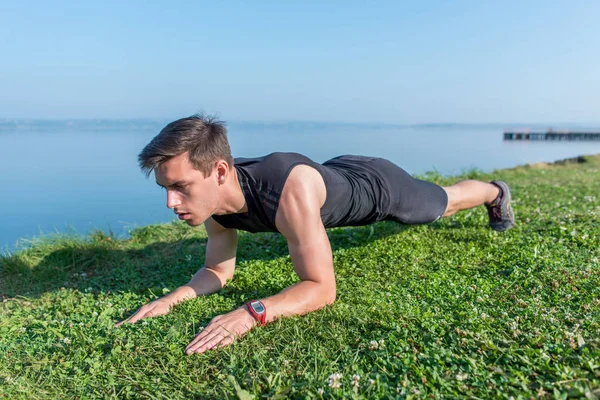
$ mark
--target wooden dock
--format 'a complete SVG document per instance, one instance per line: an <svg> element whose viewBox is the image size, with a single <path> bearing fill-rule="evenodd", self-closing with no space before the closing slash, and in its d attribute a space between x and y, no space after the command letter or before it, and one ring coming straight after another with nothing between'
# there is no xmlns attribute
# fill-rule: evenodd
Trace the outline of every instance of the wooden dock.
<svg viewBox="0 0 600 400"><path fill-rule="evenodd" d="M527 130L504 131L504 140L516 140L529 141L533 140L554 141L596 141L600 140L600 132L572 131L560 131L549 129L545 132L535 132Z"/></svg>

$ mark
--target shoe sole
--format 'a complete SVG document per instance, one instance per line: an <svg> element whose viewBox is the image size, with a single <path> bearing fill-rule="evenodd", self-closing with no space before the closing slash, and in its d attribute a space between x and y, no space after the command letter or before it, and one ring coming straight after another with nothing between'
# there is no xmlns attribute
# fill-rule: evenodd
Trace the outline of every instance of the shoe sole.
<svg viewBox="0 0 600 400"><path fill-rule="evenodd" d="M499 225L494 226L490 225L493 230L501 232L508 230L516 226L516 223L513 210L511 206L512 196L510 188L504 181L492 181L497 185L501 187L503 191L505 197L506 207L508 210L510 221L510 225L507 226Z"/></svg>

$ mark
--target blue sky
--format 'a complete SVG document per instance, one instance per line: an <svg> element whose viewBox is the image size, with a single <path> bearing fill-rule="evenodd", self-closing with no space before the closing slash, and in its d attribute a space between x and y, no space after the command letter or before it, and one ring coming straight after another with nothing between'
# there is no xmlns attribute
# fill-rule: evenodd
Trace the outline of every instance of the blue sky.
<svg viewBox="0 0 600 400"><path fill-rule="evenodd" d="M420 2L380 1L286 1L74 2L4 2L0 16L0 118L177 118L197 111L218 112L224 120L294 120L401 123L457 122L466 123L516 122L600 124L600 27L600 1L436 1Z"/></svg>

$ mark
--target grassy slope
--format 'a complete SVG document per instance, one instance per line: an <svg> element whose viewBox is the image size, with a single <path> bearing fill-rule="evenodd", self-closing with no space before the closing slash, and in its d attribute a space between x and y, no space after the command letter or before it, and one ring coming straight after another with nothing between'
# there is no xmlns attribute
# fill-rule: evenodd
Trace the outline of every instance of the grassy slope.
<svg viewBox="0 0 600 400"><path fill-rule="evenodd" d="M184 356L184 347L211 318L255 298L270 295L297 281L283 240L274 234L241 235L236 277L221 293L180 304L170 315L116 330L113 324L144 303L185 282L202 263L206 237L202 229L190 229L179 223L145 227L134 232L131 240L121 241L98 233L85 239L63 238L36 244L33 248L0 259L0 294L5 300L0 305L0 397L17 398L141 396L150 398L229 397L249 395L309 397L333 396L396 397L458 396L497 397L583 395L600 386L600 306L599 269L600 157L592 157L587 163L496 171L493 176L511 183L519 226L504 234L488 230L485 209L471 210L429 226L406 227L386 222L370 227L330 230L338 287L338 301L332 306L304 317L287 318L253 331L230 347L202 355ZM340 389L328 387L329 375L342 373ZM430 179L446 185L459 179L430 175ZM491 175L473 172L462 177L490 179ZM351 386L353 373L361 376L359 388ZM383 341L377 349L370 341Z"/></svg>

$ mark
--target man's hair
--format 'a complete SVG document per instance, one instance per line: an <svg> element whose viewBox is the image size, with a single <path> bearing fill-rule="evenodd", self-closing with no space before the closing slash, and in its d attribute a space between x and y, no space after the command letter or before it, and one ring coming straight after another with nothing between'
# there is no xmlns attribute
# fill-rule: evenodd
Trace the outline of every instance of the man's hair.
<svg viewBox="0 0 600 400"><path fill-rule="evenodd" d="M214 117L201 114L196 114L187 118L183 118L172 122L165 126L161 131L141 152L138 156L138 161L141 169L148 177L150 173L163 163L174 157L187 152L190 163L206 177L211 175L214 162L220 159L224 160L233 167L233 160L227 137L227 130L224 122L218 120Z"/></svg>

